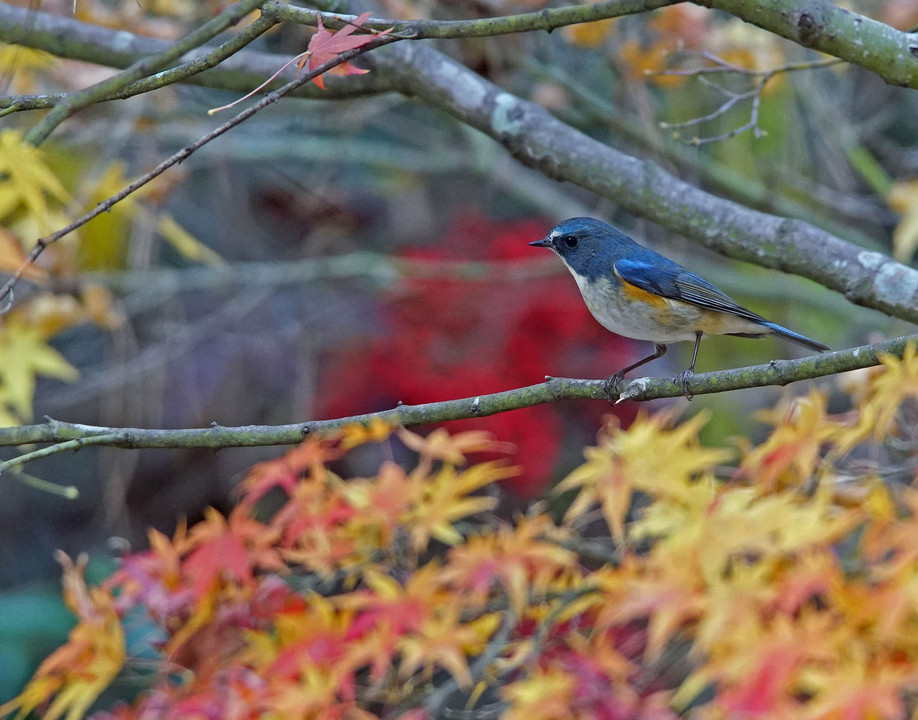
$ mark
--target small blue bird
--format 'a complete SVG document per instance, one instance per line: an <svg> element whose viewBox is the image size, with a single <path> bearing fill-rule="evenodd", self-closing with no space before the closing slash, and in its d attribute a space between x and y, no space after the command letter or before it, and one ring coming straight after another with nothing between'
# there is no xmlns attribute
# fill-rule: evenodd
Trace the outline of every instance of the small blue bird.
<svg viewBox="0 0 918 720"><path fill-rule="evenodd" d="M664 355L667 343L694 340L695 344L691 364L681 377L687 394L687 380L693 374L701 339L704 334L721 334L758 338L768 334L777 334L807 348L821 352L829 350L827 346L774 323L741 306L713 285L680 265L637 243L616 228L594 218L578 217L563 221L545 238L529 243L534 246L549 248L558 254L575 278L587 307L599 323L612 332L629 338L651 341L655 346L654 353L616 373L612 378L621 378L626 373Z"/></svg>

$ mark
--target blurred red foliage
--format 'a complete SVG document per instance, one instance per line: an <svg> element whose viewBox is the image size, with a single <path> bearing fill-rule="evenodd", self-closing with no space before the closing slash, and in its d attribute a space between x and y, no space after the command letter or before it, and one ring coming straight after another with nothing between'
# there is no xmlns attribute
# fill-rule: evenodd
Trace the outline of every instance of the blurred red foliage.
<svg viewBox="0 0 918 720"><path fill-rule="evenodd" d="M416 404L490 393L541 382L545 375L604 378L627 364L635 353L632 342L609 333L590 316L572 279L563 271L558 276L501 283L445 278L409 278L381 299L379 334L325 355L316 409L322 417L340 417L391 407L397 403ZM503 484L520 497L531 498L543 492L554 476L562 444L568 440L579 446L591 441L602 416L613 411L627 426L635 414L630 404L614 409L604 402L581 402L544 405L461 422L454 430L482 429L517 445L523 474ZM438 244L400 251L400 257L436 261L534 261L545 252L529 247L528 242L544 236L551 224L540 219L498 223L478 214L468 214L455 223Z"/></svg>

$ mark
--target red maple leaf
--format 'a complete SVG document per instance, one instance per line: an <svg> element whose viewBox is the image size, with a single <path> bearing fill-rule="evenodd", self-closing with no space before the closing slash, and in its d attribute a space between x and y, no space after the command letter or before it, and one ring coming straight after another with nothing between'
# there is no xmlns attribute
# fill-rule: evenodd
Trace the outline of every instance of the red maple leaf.
<svg viewBox="0 0 918 720"><path fill-rule="evenodd" d="M247 515L244 506L239 505L226 520L213 508L206 510L206 518L193 529L188 540L189 546L193 548L184 562L184 574L190 579L192 593L196 599L200 599L223 579L252 587L256 567L280 572L285 566L273 545L277 538L264 526Z"/></svg>
<svg viewBox="0 0 918 720"><path fill-rule="evenodd" d="M335 59L341 53L367 45L380 36L388 34L391 30L355 36L353 34L372 14L366 11L337 32L331 32L324 27L321 16L317 16L317 31L310 40L307 49L298 64L300 70L311 65L315 68ZM346 75L365 74L368 70L360 69L348 62L344 62L328 71L334 74ZM318 86L325 90L323 76L319 75L312 80Z"/></svg>
<svg viewBox="0 0 918 720"><path fill-rule="evenodd" d="M195 597L201 598L220 577L228 576L235 580L243 582L251 582L253 578L252 571L247 552L242 540L227 529L227 531L214 536L197 547L188 557L185 564L186 572L192 579L192 590Z"/></svg>

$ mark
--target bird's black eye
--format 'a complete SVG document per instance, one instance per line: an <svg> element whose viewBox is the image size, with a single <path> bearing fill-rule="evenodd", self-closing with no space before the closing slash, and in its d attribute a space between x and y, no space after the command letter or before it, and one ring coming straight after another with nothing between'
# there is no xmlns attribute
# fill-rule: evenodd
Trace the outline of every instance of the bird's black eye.
<svg viewBox="0 0 918 720"><path fill-rule="evenodd" d="M576 236L572 235L565 235L561 237L561 242L565 244L569 248L574 248L579 244L579 240Z"/></svg>

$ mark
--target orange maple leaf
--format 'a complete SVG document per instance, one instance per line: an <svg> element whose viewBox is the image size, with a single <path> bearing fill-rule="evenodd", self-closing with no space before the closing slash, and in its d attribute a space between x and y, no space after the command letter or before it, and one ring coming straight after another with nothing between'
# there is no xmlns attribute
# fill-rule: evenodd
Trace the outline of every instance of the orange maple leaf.
<svg viewBox="0 0 918 720"><path fill-rule="evenodd" d="M501 583L507 594L512 608L520 617L524 613L531 591L546 592L571 585L577 576L578 565L576 554L558 544L567 535L566 531L558 529L546 515L540 515L532 518L521 518L514 529L502 524L495 532L470 537L462 544L450 549L447 563L440 574L442 579L461 591L471 607L484 607L490 598L495 582Z"/></svg>
<svg viewBox="0 0 918 720"><path fill-rule="evenodd" d="M399 437L405 445L424 457L445 462L459 466L467 464L466 454L474 452L487 452L512 453L517 449L513 444L497 441L492 434L484 431L469 431L451 434L444 428L436 429L425 437L400 427L397 432Z"/></svg>
<svg viewBox="0 0 918 720"><path fill-rule="evenodd" d="M341 440L340 447L345 450L369 443L379 443L387 440L395 429L395 425L375 415L366 426L360 423L351 423L341 428L340 433ZM324 88L320 81L321 75L314 80Z"/></svg>
<svg viewBox="0 0 918 720"><path fill-rule="evenodd" d="M340 457L341 451L333 445L336 441L329 438L312 437L290 450L282 457L255 465L239 487L243 505L251 506L258 502L265 494L277 488L283 491L288 497L292 495L300 479L306 475L317 479L325 476L325 464Z"/></svg>
<svg viewBox="0 0 918 720"><path fill-rule="evenodd" d="M317 67L335 59L341 53L367 45L378 37L389 33L392 29L377 33L356 36L352 35L372 14L366 11L337 32L331 32L324 27L321 16L317 16L317 31L310 40L307 50L297 64L300 70L310 66ZM328 71L334 74L344 75L365 74L368 70L358 68L349 62L344 62ZM321 88L325 89L323 75L318 75L312 81Z"/></svg>

